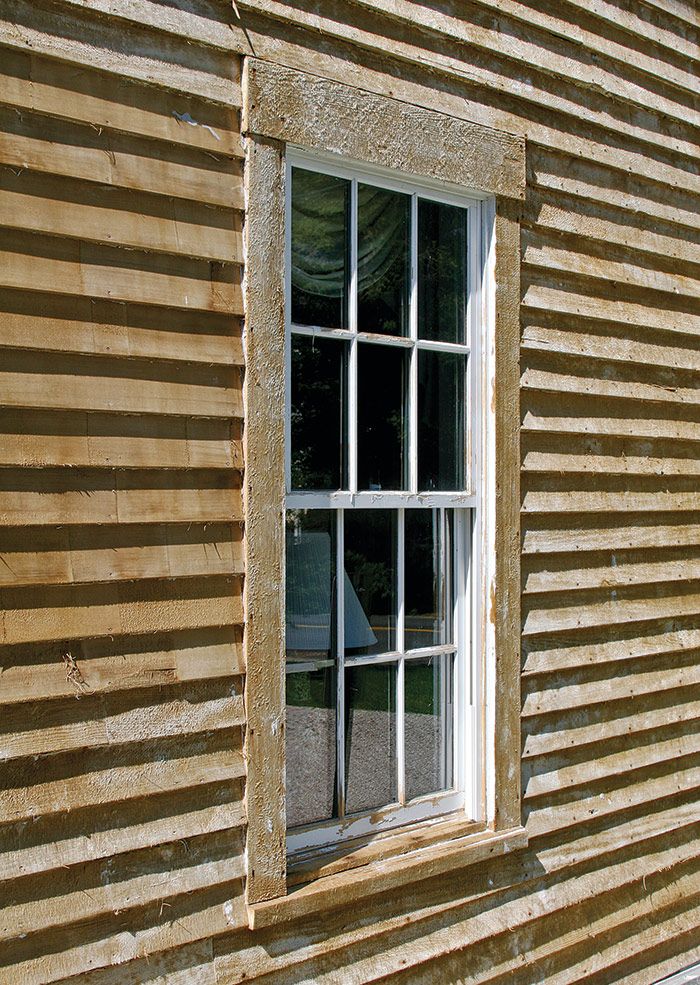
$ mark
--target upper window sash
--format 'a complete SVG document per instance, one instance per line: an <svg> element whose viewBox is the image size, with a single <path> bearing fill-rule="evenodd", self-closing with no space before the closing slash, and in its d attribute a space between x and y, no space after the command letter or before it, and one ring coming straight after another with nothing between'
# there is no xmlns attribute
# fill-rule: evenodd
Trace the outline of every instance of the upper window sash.
<svg viewBox="0 0 700 985"><path fill-rule="evenodd" d="M334 163L292 150L287 157L286 235L286 369L287 373L286 400L287 439L285 443L285 488L294 506L359 505L358 499L371 496L371 505L406 505L409 500L415 505L429 505L423 496L437 496L436 505L445 505L445 496L454 506L473 506L476 498L475 477L478 473L473 436L473 408L477 387L475 377L477 358L470 358L475 352L481 306L482 240L483 211L481 202L475 197L434 189L429 181L414 182ZM349 181L349 266L346 328L294 324L291 319L292 275L292 172L294 168L323 173ZM317 490L292 483L291 396L292 364L292 339L302 336L347 342L347 367L342 371L348 397L342 397L347 415L344 425L346 463L343 477L336 489ZM357 315L358 295L358 183L410 195L410 271L408 335L388 335L359 331ZM407 439L402 453L406 456L404 489L366 489L360 485L358 473L358 358L361 344L363 353L369 352L369 346L383 346L406 350L409 375L406 406ZM418 337L418 199L459 207L467 211L465 338L458 342ZM419 358L427 360L429 352L464 355L465 365L461 399L463 421L455 423L463 435L460 470L464 473L455 490L424 489L419 480L418 445L418 386Z"/></svg>

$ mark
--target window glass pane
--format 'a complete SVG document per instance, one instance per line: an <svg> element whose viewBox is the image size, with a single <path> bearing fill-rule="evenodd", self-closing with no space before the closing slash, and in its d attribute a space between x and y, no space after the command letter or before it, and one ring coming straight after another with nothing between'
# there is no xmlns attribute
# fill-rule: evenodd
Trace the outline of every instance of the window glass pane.
<svg viewBox="0 0 700 985"><path fill-rule="evenodd" d="M465 343L467 287L467 209L420 199L418 203L418 333L420 338L455 343Z"/></svg>
<svg viewBox="0 0 700 985"><path fill-rule="evenodd" d="M420 491L441 490L447 491L463 489L465 484L465 428L464 415L466 358L458 354L427 351L418 352L418 485Z"/></svg>
<svg viewBox="0 0 700 985"><path fill-rule="evenodd" d="M452 751L452 655L441 655L422 659L406 660L404 672L405 692L405 716L404 727L405 745L406 795L408 799L450 788L453 784Z"/></svg>
<svg viewBox="0 0 700 985"><path fill-rule="evenodd" d="M328 510L288 510L286 516L286 644L288 661L329 660L335 655L335 622L332 616L336 603L336 512Z"/></svg>
<svg viewBox="0 0 700 985"><path fill-rule="evenodd" d="M286 792L287 826L291 827L329 819L335 815L336 735L336 672L334 667L316 667L307 671L288 672L286 676L287 697L286 702Z"/></svg>
<svg viewBox="0 0 700 985"><path fill-rule="evenodd" d="M350 182L341 178L294 168L292 172L291 291L291 318L293 323L334 328L347 327L348 262L348 216L350 197Z"/></svg>
<svg viewBox="0 0 700 985"><path fill-rule="evenodd" d="M289 827L331 817L334 813L336 762L335 577L336 566L335 513L326 510L312 511L291 510L286 516L286 572L287 720L286 729L287 815Z"/></svg>
<svg viewBox="0 0 700 985"><path fill-rule="evenodd" d="M292 335L291 423L291 484L294 489L333 490L344 486L346 450L344 397L345 387L346 343L315 337Z"/></svg>
<svg viewBox="0 0 700 985"><path fill-rule="evenodd" d="M406 488L405 447L407 441L406 424L407 354L401 348L372 344L358 344L358 485L361 490L401 490Z"/></svg>
<svg viewBox="0 0 700 985"><path fill-rule="evenodd" d="M345 652L349 655L381 653L396 650L397 592L397 515L394 510L346 510L345 515L345 611L344 622Z"/></svg>
<svg viewBox="0 0 700 985"><path fill-rule="evenodd" d="M408 334L408 305L410 274L410 252L409 239L410 217L410 196L372 186L358 184L358 331L403 336Z"/></svg>
<svg viewBox="0 0 700 985"><path fill-rule="evenodd" d="M397 798L396 719L396 664L378 666L358 667L346 670L345 687L346 783L346 814L376 808L395 802Z"/></svg>
<svg viewBox="0 0 700 985"><path fill-rule="evenodd" d="M437 509L407 509L405 513L405 646L407 650L436 645L448 642L446 619L446 600L450 578L449 566L443 558L442 511Z"/></svg>

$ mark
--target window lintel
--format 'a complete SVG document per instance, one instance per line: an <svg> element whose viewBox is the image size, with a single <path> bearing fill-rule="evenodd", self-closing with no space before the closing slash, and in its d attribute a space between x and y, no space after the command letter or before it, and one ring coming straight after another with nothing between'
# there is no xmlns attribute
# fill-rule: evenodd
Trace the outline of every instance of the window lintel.
<svg viewBox="0 0 700 985"><path fill-rule="evenodd" d="M294 69L249 57L244 66L242 131L244 135L258 135L317 152L334 154L372 166L392 169L431 183L452 184L478 198L494 195L514 199L525 199L525 140L521 137L434 110L363 90Z"/></svg>

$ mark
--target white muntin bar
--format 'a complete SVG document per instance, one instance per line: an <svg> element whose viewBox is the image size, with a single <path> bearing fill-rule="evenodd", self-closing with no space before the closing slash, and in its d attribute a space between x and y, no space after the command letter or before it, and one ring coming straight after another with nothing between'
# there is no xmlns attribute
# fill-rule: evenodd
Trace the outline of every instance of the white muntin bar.
<svg viewBox="0 0 700 985"><path fill-rule="evenodd" d="M316 337L323 337L331 339L347 340L351 339L353 334L349 329L331 328L326 328L321 326L309 325L300 325L293 323L289 326L292 334Z"/></svg>
<svg viewBox="0 0 700 985"><path fill-rule="evenodd" d="M453 699L455 707L461 710L454 720L452 740L455 785L465 791L465 807L468 815L476 820L474 794L476 790L475 765L467 754L472 748L473 710L470 706L472 697L471 683L472 661L468 659L471 649L470 645L472 608L469 591L470 563L470 537L471 515L455 512L453 522L454 543L449 546L452 559L454 586L452 601L452 632L457 654L453 667Z"/></svg>
<svg viewBox="0 0 700 985"><path fill-rule="evenodd" d="M350 213L350 273L349 314L350 345L348 373L348 454L349 490L353 493L357 491L357 468L357 386L358 364L357 337L358 241L357 182L354 178L351 182Z"/></svg>
<svg viewBox="0 0 700 985"><path fill-rule="evenodd" d="M473 354L468 363L466 378L465 408L466 438L465 461L466 465L465 488L475 492L477 487L478 465L480 438L473 409L480 406L481 389L478 376L481 366L479 355L481 342L479 328L482 317L482 286L481 282L482 260L482 237L483 207L480 203L468 209L468 271L467 340Z"/></svg>
<svg viewBox="0 0 700 985"><path fill-rule="evenodd" d="M403 805L406 801L405 778L406 767L405 762L405 723L404 719L405 711L405 672L403 656L398 661L397 669L396 692L396 735L397 757L397 798L399 803Z"/></svg>
<svg viewBox="0 0 700 985"><path fill-rule="evenodd" d="M401 658L408 662L426 658L431 656L455 653L455 647L451 645L426 647L401 653L397 650L379 654L367 654L345 657L344 664L345 668L359 666L376 665L396 662Z"/></svg>
<svg viewBox="0 0 700 985"><path fill-rule="evenodd" d="M440 510L440 563L441 569L439 606L441 619L441 643L455 643L454 633L452 620L451 601L454 597L452 586L452 569L451 558L452 544L450 524L446 510Z"/></svg>
<svg viewBox="0 0 700 985"><path fill-rule="evenodd" d="M336 708L336 793L338 817L345 817L345 731L344 711L345 707L344 609L344 512L341 508L336 514L336 662L337 669Z"/></svg>
<svg viewBox="0 0 700 985"><path fill-rule="evenodd" d="M433 667L433 694L439 693L440 733L441 738L439 752L439 772L442 788L448 787L448 772L447 768L448 758L447 750L451 735L451 717L448 696L449 691L448 672L450 659L444 656L434 660Z"/></svg>
<svg viewBox="0 0 700 985"><path fill-rule="evenodd" d="M469 345L458 343L424 339L418 339L415 344L418 349L430 351L447 352L455 353L464 355L468 355L470 351Z"/></svg>
<svg viewBox="0 0 700 985"><path fill-rule="evenodd" d="M404 683L405 675L404 660L402 656L398 660L396 688L396 736L397 758L397 791L399 803L405 804L405 690ZM398 602L397 623L397 650L402 654L405 650L405 510L399 509L397 520L397 598Z"/></svg>
<svg viewBox="0 0 700 985"><path fill-rule="evenodd" d="M286 428L284 455L285 479L285 488L288 492L292 488L291 481L291 436L290 432L291 412L291 384L292 378L291 355L292 341L290 328L291 322L291 246L292 200L291 190L292 184L292 166L288 161L285 174L286 184L285 209L285 269L284 273L285 281L285 337L284 341L285 353L284 404Z"/></svg>
<svg viewBox="0 0 700 985"><path fill-rule="evenodd" d="M464 344L423 339L413 339L404 337L358 332L358 339L364 343L387 346L399 347L407 349L415 348L427 351L454 353L460 355L469 355L470 347ZM319 330L308 334L329 334L333 332L338 335L338 330L330 330L325 333ZM350 337L349 333L344 333L346 336Z"/></svg>
<svg viewBox="0 0 700 985"><path fill-rule="evenodd" d="M344 664L346 668L355 667L362 667L376 665L380 665L397 662L401 655L398 651L387 651L387 652L376 654L363 654L345 657Z"/></svg>
<svg viewBox="0 0 700 985"><path fill-rule="evenodd" d="M409 369L408 406L409 470L409 491L416 493L418 488L417 450L418 444L417 433L418 411L418 356L416 348L416 342L418 335L418 196L414 193L411 198L410 243L410 270L409 333L412 344Z"/></svg>
<svg viewBox="0 0 700 985"><path fill-rule="evenodd" d="M411 340L405 337L382 335L374 333L358 332L358 337L359 341L368 344L397 347L406 349L410 349L413 344Z"/></svg>
<svg viewBox="0 0 700 985"><path fill-rule="evenodd" d="M441 507L460 509L476 507L476 496L469 493L456 493L440 492L414 493L395 491L370 491L355 493L343 490L326 492L322 491L316 492L293 491L287 496L287 509L331 509L344 508L387 509Z"/></svg>

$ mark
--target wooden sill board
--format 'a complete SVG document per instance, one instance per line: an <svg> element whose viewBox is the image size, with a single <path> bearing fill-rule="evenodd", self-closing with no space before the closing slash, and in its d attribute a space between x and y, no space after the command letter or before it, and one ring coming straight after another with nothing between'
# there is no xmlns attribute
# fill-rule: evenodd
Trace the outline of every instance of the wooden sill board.
<svg viewBox="0 0 700 985"><path fill-rule="evenodd" d="M322 877L293 890L283 897L248 905L249 929L254 930L268 927L357 902L420 880L428 879L459 868L465 868L487 859L526 847L528 842L527 832L521 826L501 832L484 831L395 855L338 873Z"/></svg>
<svg viewBox="0 0 700 985"><path fill-rule="evenodd" d="M294 887L351 869L355 869L439 844L445 847L453 840L488 831L483 823L466 820L463 812L459 811L452 814L429 820L424 820L340 842L324 847L298 851L287 855L287 888L288 892Z"/></svg>

